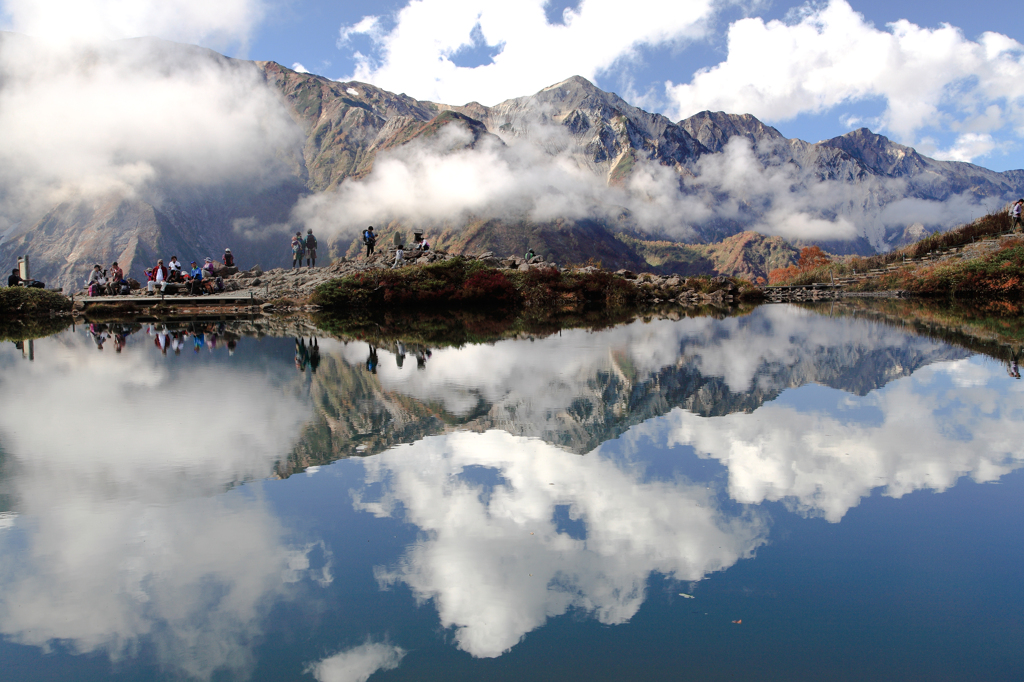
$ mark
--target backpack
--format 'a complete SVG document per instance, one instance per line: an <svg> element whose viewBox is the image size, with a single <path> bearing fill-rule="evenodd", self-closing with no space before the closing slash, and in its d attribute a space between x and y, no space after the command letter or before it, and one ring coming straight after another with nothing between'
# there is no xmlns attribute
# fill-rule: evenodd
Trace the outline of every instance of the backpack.
<svg viewBox="0 0 1024 682"><path fill-rule="evenodd" d="M315 250L317 247L317 241L314 235L310 234L306 237L305 244L306 250Z"/></svg>
<svg viewBox="0 0 1024 682"><path fill-rule="evenodd" d="M304 250L304 246L302 240L297 239L292 242L292 250L293 254L302 254Z"/></svg>
<svg viewBox="0 0 1024 682"><path fill-rule="evenodd" d="M375 243L375 235L368 230L365 230L363 234L363 240L364 244L370 245Z"/></svg>

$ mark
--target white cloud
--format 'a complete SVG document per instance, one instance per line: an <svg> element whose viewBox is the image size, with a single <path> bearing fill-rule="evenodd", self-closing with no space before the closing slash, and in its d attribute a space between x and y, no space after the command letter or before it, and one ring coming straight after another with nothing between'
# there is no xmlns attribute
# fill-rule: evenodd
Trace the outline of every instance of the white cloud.
<svg viewBox="0 0 1024 682"><path fill-rule="evenodd" d="M401 648L390 644L368 642L362 645L340 652L308 666L305 672L312 673L318 682L366 682L376 671L397 669L407 652Z"/></svg>
<svg viewBox="0 0 1024 682"><path fill-rule="evenodd" d="M545 0L525 0L513 3L496 0L413 0L396 14L394 27L385 32L378 17L364 17L358 24L341 27L338 46L345 46L355 34L367 34L376 45L376 55L356 55L357 67L352 78L371 82L385 88L420 98L459 104L474 100L487 104L533 92L575 74L591 78L620 59L629 58L638 47L678 43L704 34L703 22L711 16L714 4L709 0L682 0L668 4L659 0L636 0L627 7L614 0L583 0L575 10L566 10L563 24L549 24L545 15ZM491 64L474 67L458 67L453 59L460 49L475 46L474 33L488 46L503 46Z"/></svg>
<svg viewBox="0 0 1024 682"><path fill-rule="evenodd" d="M931 156L941 160L960 161L969 162L975 158L987 155L1001 146L989 133L965 133L958 136L953 146L946 150L938 150Z"/></svg>
<svg viewBox="0 0 1024 682"><path fill-rule="evenodd" d="M134 0L127 2L120 0L3 0L3 10L10 18L9 29L30 35L60 41L89 41L148 36L156 36L179 41L223 46L246 42L250 33L263 16L265 7L263 0L219 0L215 3L204 0Z"/></svg>
<svg viewBox="0 0 1024 682"><path fill-rule="evenodd" d="M339 30L339 37L337 43L339 49L349 44L353 37L359 35L365 35L374 41L378 41L382 40L384 36L380 17L376 16L364 16L361 20L351 25L343 25Z"/></svg>
<svg viewBox="0 0 1024 682"><path fill-rule="evenodd" d="M855 12L845 0L833 0L823 8L806 7L797 23L748 18L732 23L728 36L729 53L726 61L697 73L688 84L665 84L680 119L705 109L751 114L770 121L786 120L807 113L820 113L846 103L880 97L888 104L880 119L884 128L910 143L920 129L927 127L975 127L978 134L991 133L1008 116L1024 131L1022 112L1024 93L1024 46L1006 36L986 32L976 41L967 40L957 28L947 25L930 30L901 19L880 31ZM975 145L971 148L960 147L961 155L985 153L987 147Z"/></svg>
<svg viewBox="0 0 1024 682"><path fill-rule="evenodd" d="M300 62L294 62L291 67L292 70L298 73L310 73Z"/></svg>
<svg viewBox="0 0 1024 682"><path fill-rule="evenodd" d="M482 434L457 433L391 449L365 462L368 480L384 482L383 498L367 502L357 496L356 507L383 516L398 515L421 529L423 538L410 547L396 568L377 571L381 583L405 582L419 600L433 599L443 627L456 627L454 638L459 648L477 657L497 657L516 644L523 635L573 607L590 613L605 625L629 622L645 599L647 578L653 570L681 581L695 581L751 555L766 540L768 528L762 515L749 509L727 514L718 508L714 489L678 480L645 480L640 468L617 463L596 453L579 457L542 442L491 431ZM559 531L554 519L557 506L567 506L569 516L586 524L585 541ZM482 485L459 477L469 466L493 469L501 481L484 495Z"/></svg>
<svg viewBox="0 0 1024 682"><path fill-rule="evenodd" d="M129 197L154 186L164 190L178 184L200 185L233 181L276 182L290 172L283 161L301 148L301 134L273 92L265 86L253 67L223 59L208 50L148 39L100 43L89 46L47 46L34 39L9 34L0 41L0 127L6 135L0 149L0 195L5 195L4 209L12 220L35 215L68 198L94 198L114 193Z"/></svg>

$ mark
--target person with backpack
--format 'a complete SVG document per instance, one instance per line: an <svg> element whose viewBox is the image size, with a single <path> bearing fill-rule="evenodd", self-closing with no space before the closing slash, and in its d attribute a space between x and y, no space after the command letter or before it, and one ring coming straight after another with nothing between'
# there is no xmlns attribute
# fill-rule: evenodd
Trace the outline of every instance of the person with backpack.
<svg viewBox="0 0 1024 682"><path fill-rule="evenodd" d="M1010 212L1011 219L1010 230L1016 232L1022 230L1022 211L1024 211L1024 197L1012 205Z"/></svg>
<svg viewBox="0 0 1024 682"><path fill-rule="evenodd" d="M373 227L371 224L363 234L363 240L367 250L366 254L367 260L373 254L376 241L376 237L373 231Z"/></svg>
<svg viewBox="0 0 1024 682"><path fill-rule="evenodd" d="M293 261L293 269L301 267L302 260L304 253L304 242L302 238L301 233L297 231L291 242Z"/></svg>
<svg viewBox="0 0 1024 682"><path fill-rule="evenodd" d="M317 241L313 233L312 229L308 229L304 244L307 260L307 267L315 267L317 243Z"/></svg>

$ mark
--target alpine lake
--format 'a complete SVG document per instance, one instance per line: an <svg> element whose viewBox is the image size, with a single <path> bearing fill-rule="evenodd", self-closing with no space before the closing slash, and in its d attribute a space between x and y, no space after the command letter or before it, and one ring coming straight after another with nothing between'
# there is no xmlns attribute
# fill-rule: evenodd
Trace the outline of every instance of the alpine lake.
<svg viewBox="0 0 1024 682"><path fill-rule="evenodd" d="M1024 385L1019 379L1020 317L952 322L908 304L837 304L767 305L735 312L656 314L583 326L464 334L456 341L401 321L353 330L329 320L300 317L75 323L50 336L0 345L0 680L268 680L338 682L409 680L1016 680L1024 679Z"/></svg>

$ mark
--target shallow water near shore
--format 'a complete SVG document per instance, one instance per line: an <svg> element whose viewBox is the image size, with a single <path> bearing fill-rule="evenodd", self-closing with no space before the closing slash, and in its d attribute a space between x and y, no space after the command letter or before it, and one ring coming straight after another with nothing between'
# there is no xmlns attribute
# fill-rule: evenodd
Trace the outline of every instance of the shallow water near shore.
<svg viewBox="0 0 1024 682"><path fill-rule="evenodd" d="M986 354L879 319L775 304L733 317L638 320L599 331L572 329L458 346L426 345L422 337L367 341L332 339L308 321L89 325L0 349L0 679L7 680L663 680L1015 679L1024 667L1024 389L1010 355Z"/></svg>

